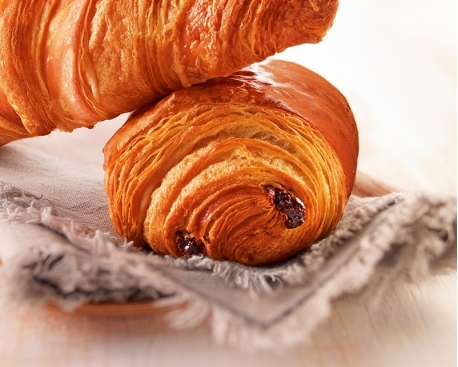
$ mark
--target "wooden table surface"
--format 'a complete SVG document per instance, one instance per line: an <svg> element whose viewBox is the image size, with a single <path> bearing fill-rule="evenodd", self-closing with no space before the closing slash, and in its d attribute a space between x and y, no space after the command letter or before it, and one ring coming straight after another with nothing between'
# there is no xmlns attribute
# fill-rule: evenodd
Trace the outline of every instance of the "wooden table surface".
<svg viewBox="0 0 458 367"><path fill-rule="evenodd" d="M456 273L431 278L418 285L393 282L377 308L365 296L348 296L334 302L331 316L314 334L310 343L282 353L260 352L246 353L227 346L214 344L205 325L186 332L168 330L162 316L117 319L100 317L76 316L44 308L10 309L0 287L0 367L47 366L162 366L333 366L397 367L402 366L456 366ZM415 0L387 0L380 2L355 0L342 2L335 24L322 44L301 46L288 50L277 57L298 62L320 73L340 89L350 102L359 125L361 145L359 163L359 170L398 189L456 195L456 25L457 3L451 0L440 0L434 3ZM80 129L71 134L55 132L50 136L13 143L19 146L31 146L102 168L102 146L124 120L123 116L113 121L100 123L92 130ZM0 236L0 252L9 245L2 242Z"/></svg>

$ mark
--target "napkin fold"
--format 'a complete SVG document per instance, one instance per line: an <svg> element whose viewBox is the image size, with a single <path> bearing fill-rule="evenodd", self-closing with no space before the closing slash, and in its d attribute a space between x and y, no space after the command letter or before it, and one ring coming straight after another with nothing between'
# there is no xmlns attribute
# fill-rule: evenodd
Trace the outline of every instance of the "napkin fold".
<svg viewBox="0 0 458 367"><path fill-rule="evenodd" d="M313 331L331 312L332 301L342 295L368 289L375 303L381 296L392 278L419 281L438 272L456 269L456 198L432 194L399 192L379 197L362 198L351 196L341 223L333 233L287 261L279 264L253 268L226 261L214 261L201 255L186 259L176 259L133 248L115 233L108 215L107 202L103 187L103 171L29 149L12 145L0 148L0 254L3 264L0 268L0 283L8 295L4 300L15 305L34 305L52 302L70 312L87 303L144 301L167 306L188 304L165 315L171 326L178 329L193 327L205 321L209 322L214 339L248 349L285 349L307 341Z"/></svg>

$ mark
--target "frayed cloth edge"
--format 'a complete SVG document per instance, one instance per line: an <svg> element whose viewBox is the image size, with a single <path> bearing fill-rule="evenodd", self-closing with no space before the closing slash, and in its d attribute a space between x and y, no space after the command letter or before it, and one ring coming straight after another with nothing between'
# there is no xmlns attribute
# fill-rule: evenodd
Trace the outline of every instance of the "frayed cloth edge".
<svg viewBox="0 0 458 367"><path fill-rule="evenodd" d="M173 311L166 316L172 328L179 329L195 327L209 317L213 336L216 342L235 345L242 349L247 346L257 349L287 348L306 341L311 332L329 315L332 300L341 295L358 291L368 284L376 265L392 245L391 241L377 243L376 236L370 241L362 241L359 248L364 249L322 285L313 299L299 306L280 324L274 325L267 330L245 325L243 318L213 304L209 301L186 291L169 280L163 280L159 273L157 277L178 302L188 301L187 309ZM43 225L53 231L62 234L67 240L78 248L88 250L103 257L120 249L101 232L91 233L70 220L54 216L50 206L40 207L26 206L9 203L4 196L0 206L4 209L3 217L25 223ZM442 256L452 244L456 244L456 202L451 204L447 244L443 250L428 253L427 264ZM62 308L70 310L80 306L85 302L64 302L60 299L54 299ZM395 201L413 200L412 197L406 199L405 195L397 195ZM384 226L392 229L393 222L387 221ZM300 282L300 277L291 281L291 285ZM396 273L407 271L402 267L395 270ZM422 269L420 276L427 274L427 269ZM309 318L310 312L314 312L314 318ZM29 298L35 302L39 296ZM41 301L45 301L51 297L47 295ZM2 270L7 270L10 266L4 266ZM359 276L355 278L355 270ZM272 272L267 277L273 277ZM325 240L320 246L325 245Z"/></svg>

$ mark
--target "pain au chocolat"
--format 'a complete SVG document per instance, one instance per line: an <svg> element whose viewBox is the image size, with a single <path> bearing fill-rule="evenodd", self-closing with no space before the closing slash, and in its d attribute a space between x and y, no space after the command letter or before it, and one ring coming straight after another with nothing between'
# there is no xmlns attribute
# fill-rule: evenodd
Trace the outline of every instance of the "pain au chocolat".
<svg viewBox="0 0 458 367"><path fill-rule="evenodd" d="M286 61L271 60L249 67L228 77L222 77L172 93L157 103L133 114L104 147L105 185L111 218L118 233L138 246L148 245L157 253L177 257L201 254L217 260L229 260L248 265L263 265L285 260L331 232L340 221L354 183L358 152L358 133L353 114L344 96L324 78L304 67Z"/></svg>
<svg viewBox="0 0 458 367"><path fill-rule="evenodd" d="M113 118L123 113L132 111L173 91L220 76L225 76L295 45L320 42L332 24L338 7L338 0L278 0L272 1L160 0L156 1L122 0L0 0L0 145L26 137L49 134L55 128L68 132L79 127L93 127L97 122Z"/></svg>

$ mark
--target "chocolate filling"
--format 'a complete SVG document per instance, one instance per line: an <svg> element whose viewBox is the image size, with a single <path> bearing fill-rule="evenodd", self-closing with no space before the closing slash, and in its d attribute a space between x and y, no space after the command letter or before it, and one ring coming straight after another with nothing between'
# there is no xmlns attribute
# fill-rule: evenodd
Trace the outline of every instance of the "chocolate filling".
<svg viewBox="0 0 458 367"><path fill-rule="evenodd" d="M298 227L304 223L306 218L305 215L305 207L299 199L294 197L286 191L280 189L270 185L264 186L267 191L269 200L275 207L278 210L283 214L285 220L285 224L288 229L292 229Z"/></svg>
<svg viewBox="0 0 458 367"><path fill-rule="evenodd" d="M198 255L203 253L204 245L202 241L194 238L188 232L182 231L176 231L176 237L175 241L177 245L181 250L184 256L189 256Z"/></svg>

